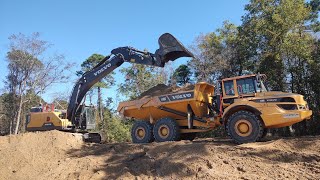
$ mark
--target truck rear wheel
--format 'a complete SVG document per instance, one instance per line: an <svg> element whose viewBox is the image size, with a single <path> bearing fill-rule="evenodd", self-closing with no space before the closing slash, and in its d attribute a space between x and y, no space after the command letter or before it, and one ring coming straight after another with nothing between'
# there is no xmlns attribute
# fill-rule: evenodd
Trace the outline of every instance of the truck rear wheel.
<svg viewBox="0 0 320 180"><path fill-rule="evenodd" d="M179 140L180 136L180 128L176 121L175 120L171 118L165 117L166 118L162 118L155 123L153 130L154 137L157 142L174 141L175 141Z"/></svg>
<svg viewBox="0 0 320 180"><path fill-rule="evenodd" d="M255 114L252 113L247 111L239 111L230 116L228 120L226 128L227 128L228 135L237 143L241 144L244 143L255 142L261 138L263 133L263 128L262 123Z"/></svg>
<svg viewBox="0 0 320 180"><path fill-rule="evenodd" d="M135 143L149 143L153 141L153 135L152 133L153 125L146 121L136 121L133 126L131 132L132 142Z"/></svg>

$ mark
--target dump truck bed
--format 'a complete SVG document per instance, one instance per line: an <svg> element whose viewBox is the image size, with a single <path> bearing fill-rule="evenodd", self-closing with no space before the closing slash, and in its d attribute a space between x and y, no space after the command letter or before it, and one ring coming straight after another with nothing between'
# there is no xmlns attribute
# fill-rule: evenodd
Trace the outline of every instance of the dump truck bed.
<svg viewBox="0 0 320 180"><path fill-rule="evenodd" d="M193 90L187 91L182 91L174 93L164 94L158 96L144 97L140 99L129 101L120 102L117 111L122 115L129 118L133 118L137 120L157 120L163 117L170 117L176 119L182 119L186 117L180 115L163 110L164 109L168 109L183 113L187 112L187 107L189 103L192 108L195 115L199 117L203 117L207 115L208 111L208 104L212 102L210 97L214 94L214 86L205 82L201 82L196 84Z"/></svg>

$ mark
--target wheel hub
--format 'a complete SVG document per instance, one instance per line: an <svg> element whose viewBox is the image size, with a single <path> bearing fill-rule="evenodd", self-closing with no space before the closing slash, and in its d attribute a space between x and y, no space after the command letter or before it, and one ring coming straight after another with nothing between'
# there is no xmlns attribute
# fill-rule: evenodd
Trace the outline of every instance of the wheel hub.
<svg viewBox="0 0 320 180"><path fill-rule="evenodd" d="M161 138L163 138L163 139L168 137L169 135L169 127L166 125L161 125L159 128L158 133Z"/></svg>
<svg viewBox="0 0 320 180"><path fill-rule="evenodd" d="M236 133L240 136L244 137L249 136L252 132L252 124L247 120L243 119L238 121L237 121L234 128L235 128Z"/></svg>
<svg viewBox="0 0 320 180"><path fill-rule="evenodd" d="M135 133L137 138L141 140L142 139L145 137L146 133L144 129L145 128L137 128Z"/></svg>

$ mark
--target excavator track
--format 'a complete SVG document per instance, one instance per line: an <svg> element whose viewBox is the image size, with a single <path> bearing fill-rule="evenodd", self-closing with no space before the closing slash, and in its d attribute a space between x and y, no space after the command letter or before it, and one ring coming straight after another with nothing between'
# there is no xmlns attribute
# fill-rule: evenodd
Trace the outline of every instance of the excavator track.
<svg viewBox="0 0 320 180"><path fill-rule="evenodd" d="M95 143L101 143L102 138L100 134L98 133L86 133L82 135L82 137L84 142Z"/></svg>

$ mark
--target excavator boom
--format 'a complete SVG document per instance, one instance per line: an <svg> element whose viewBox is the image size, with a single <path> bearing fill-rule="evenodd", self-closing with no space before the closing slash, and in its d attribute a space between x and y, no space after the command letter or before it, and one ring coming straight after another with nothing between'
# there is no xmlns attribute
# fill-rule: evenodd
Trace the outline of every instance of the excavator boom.
<svg viewBox="0 0 320 180"><path fill-rule="evenodd" d="M67 119L69 119L76 128L83 127L83 122L82 117L76 115L80 107L81 102L88 91L93 85L109 74L115 69L120 66L125 62L162 67L169 61L173 61L181 57L193 57L193 54L186 49L175 37L168 33L165 33L159 37L158 43L160 48L153 53L138 50L134 48L130 47L120 47L112 50L111 55L107 56L98 64L94 68L87 72L83 74L81 78L77 81L73 89L71 96L69 100L69 105L67 111Z"/></svg>

